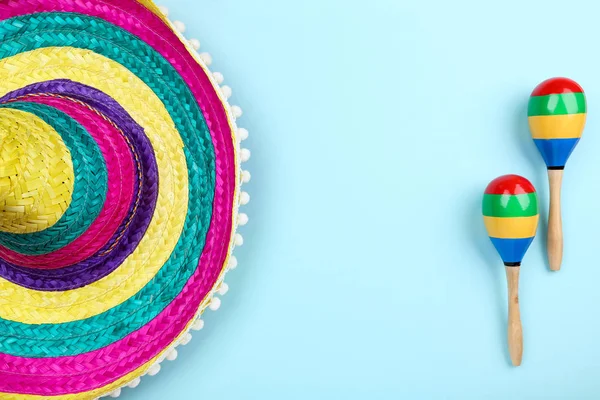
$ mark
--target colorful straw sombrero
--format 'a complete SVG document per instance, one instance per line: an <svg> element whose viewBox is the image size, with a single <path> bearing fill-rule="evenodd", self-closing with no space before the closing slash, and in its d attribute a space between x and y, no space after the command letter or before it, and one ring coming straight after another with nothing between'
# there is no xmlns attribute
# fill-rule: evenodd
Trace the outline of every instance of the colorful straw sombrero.
<svg viewBox="0 0 600 400"><path fill-rule="evenodd" d="M210 56L197 53L199 42L182 38L183 24L169 22L164 12L148 0L0 0L0 399L92 399L108 395L117 397L124 386L137 387L141 376L157 374L162 360L176 358L176 347L190 341L189 329L202 329L201 313L208 307L215 309L221 304L216 294L225 294L224 274L237 263L231 251L243 242L235 228L247 222L246 214L238 214L239 205L249 201L241 186L250 176L240 168L250 153L238 146L248 133L235 125L242 111L226 102L232 91L222 84L222 75L209 73Z"/></svg>

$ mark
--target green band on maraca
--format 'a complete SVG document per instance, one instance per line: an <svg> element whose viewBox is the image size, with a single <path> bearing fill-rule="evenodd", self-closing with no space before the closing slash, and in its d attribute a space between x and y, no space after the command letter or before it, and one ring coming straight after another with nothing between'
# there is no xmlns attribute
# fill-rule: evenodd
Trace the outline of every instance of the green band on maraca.
<svg viewBox="0 0 600 400"><path fill-rule="evenodd" d="M498 194L484 194L482 208L483 215L493 217L528 217L537 215L538 211L538 203L536 193L529 193L527 194L510 195Z"/></svg>
<svg viewBox="0 0 600 400"><path fill-rule="evenodd" d="M528 111L528 116L559 115L586 113L586 101L584 93L564 93L562 94L553 94L542 96L534 96L530 97Z"/></svg>

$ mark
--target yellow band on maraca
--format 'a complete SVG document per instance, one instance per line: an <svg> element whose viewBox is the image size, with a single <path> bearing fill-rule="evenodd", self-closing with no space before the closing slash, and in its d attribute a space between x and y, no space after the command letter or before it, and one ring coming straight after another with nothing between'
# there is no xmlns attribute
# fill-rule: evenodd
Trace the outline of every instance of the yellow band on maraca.
<svg viewBox="0 0 600 400"><path fill-rule="evenodd" d="M490 237L506 239L514 239L527 238L535 236L538 223L539 215L528 217L494 217L484 216L484 222Z"/></svg>
<svg viewBox="0 0 600 400"><path fill-rule="evenodd" d="M534 139L561 139L580 138L584 129L587 114L583 113L577 114L552 115L532 116L528 117L531 134Z"/></svg>
<svg viewBox="0 0 600 400"><path fill-rule="evenodd" d="M38 232L53 226L62 216L71 203L74 183L74 171L70 153L61 137L52 127L36 116L22 111L7 109L0 109L0 231L19 234Z"/></svg>
<svg viewBox="0 0 600 400"><path fill-rule="evenodd" d="M155 153L160 177L156 213L139 245L120 267L103 279L82 288L61 292L40 292L19 286L0 278L0 318L30 324L55 324L88 318L106 311L120 304L135 294L150 281L167 261L182 232L188 204L187 168L182 141L169 114L159 99L147 85L122 65L91 51L66 47L50 47L19 54L0 62L0 95L39 82L66 78L98 89L112 97L143 127L154 149L162 149ZM178 177L184 184L174 184L174 175Z"/></svg>

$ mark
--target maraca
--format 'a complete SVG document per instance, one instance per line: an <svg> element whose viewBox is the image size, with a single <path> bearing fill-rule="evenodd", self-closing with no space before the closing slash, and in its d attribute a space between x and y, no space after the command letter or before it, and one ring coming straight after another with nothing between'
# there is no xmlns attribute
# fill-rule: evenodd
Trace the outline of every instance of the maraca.
<svg viewBox="0 0 600 400"><path fill-rule="evenodd" d="M503 175L490 182L483 195L482 210L485 225L489 236L505 265L508 285L508 343L510 355L513 365L517 366L521 364L523 349L523 339L518 296L518 282L521 262L535 236L539 219L537 195L533 186L527 179L517 175Z"/></svg>
<svg viewBox="0 0 600 400"><path fill-rule="evenodd" d="M548 169L550 192L550 201L547 250L550 269L554 271L560 270L563 253L563 241L560 200L562 179L564 166L581 137L586 121L586 99L582 87L572 80L565 78L551 78L538 85L531 94L528 107L528 118L531 133L535 143L543 157Z"/></svg>

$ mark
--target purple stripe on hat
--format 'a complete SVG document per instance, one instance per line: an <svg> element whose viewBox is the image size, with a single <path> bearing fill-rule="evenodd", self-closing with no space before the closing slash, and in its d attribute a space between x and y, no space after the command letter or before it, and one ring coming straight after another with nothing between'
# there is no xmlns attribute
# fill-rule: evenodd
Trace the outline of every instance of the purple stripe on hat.
<svg viewBox="0 0 600 400"><path fill-rule="evenodd" d="M27 86L12 92L0 98L0 103L4 103L26 95L45 94L56 94L81 101L108 117L129 139L133 149L140 161L141 171L135 174L142 177L140 193L136 193L127 215L111 239L93 256L76 264L58 269L33 269L9 263L0 259L0 276L12 282L31 289L46 291L63 291L86 286L106 276L116 269L134 250L144 235L152 218L156 204L158 192L158 174L155 156L151 145L143 130L116 101L106 94L88 86L68 80L54 80ZM139 181L134 184L138 187Z"/></svg>

